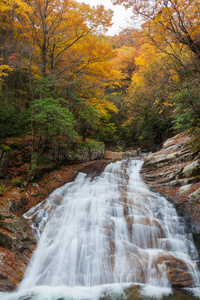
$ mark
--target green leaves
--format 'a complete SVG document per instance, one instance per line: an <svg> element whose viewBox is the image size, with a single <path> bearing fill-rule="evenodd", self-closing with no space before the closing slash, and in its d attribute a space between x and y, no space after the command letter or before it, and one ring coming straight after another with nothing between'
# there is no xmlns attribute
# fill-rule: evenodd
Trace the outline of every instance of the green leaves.
<svg viewBox="0 0 200 300"><path fill-rule="evenodd" d="M194 135L195 139L195 147L199 145L200 143L200 87L200 78L197 78L186 81L181 90L181 91L176 94L175 93L174 99L176 106L173 117L174 123L174 127L176 130L185 131L188 133L192 133Z"/></svg>
<svg viewBox="0 0 200 300"><path fill-rule="evenodd" d="M60 102L67 102L61 98L53 99L55 98L43 98L39 99L33 100L31 107L33 115L33 124L35 133L40 135L42 134L48 139L52 139L50 138L54 135L64 134L67 135L69 139L76 139L78 136L74 128L76 123L73 114L65 107L61 106Z"/></svg>

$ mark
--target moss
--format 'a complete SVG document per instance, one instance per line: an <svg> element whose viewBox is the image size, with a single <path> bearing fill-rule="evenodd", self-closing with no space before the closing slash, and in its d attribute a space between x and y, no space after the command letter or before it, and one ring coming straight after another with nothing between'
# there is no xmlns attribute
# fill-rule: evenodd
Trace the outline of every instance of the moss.
<svg viewBox="0 0 200 300"><path fill-rule="evenodd" d="M5 152L10 151L12 149L7 145L1 144L1 149Z"/></svg>
<svg viewBox="0 0 200 300"><path fill-rule="evenodd" d="M15 186L20 187L22 183L20 178L13 178L12 180L12 184Z"/></svg>

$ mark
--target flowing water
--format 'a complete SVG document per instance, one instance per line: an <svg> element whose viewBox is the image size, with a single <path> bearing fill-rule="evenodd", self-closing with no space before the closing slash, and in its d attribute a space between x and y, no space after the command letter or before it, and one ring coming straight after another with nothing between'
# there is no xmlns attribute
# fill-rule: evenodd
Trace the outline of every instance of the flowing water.
<svg viewBox="0 0 200 300"><path fill-rule="evenodd" d="M200 276L196 263L198 255L191 236L185 233L183 224L172 204L162 197L150 191L141 179L139 175L143 160L124 160L109 164L100 176L91 178L84 173L79 173L75 181L67 184L53 192L46 200L30 210L25 214L38 240L38 246L34 253L23 280L15 293L0 293L0 298L4 300L26 300L30 299L47 300L77 299L81 300L110 299L142 299L146 297L160 299L194 299L191 293L196 293L197 298L199 294ZM173 293L172 285L177 286L179 281L182 286L189 285L190 289L186 295L183 291Z"/></svg>

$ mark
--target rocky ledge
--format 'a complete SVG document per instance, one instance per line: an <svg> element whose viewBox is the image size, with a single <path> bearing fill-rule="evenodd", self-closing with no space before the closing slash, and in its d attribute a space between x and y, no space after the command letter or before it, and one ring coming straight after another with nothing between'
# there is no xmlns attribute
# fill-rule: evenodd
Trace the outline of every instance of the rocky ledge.
<svg viewBox="0 0 200 300"><path fill-rule="evenodd" d="M0 284L0 290L9 291L13 289L17 285L21 279L34 249L36 245L36 241L28 225L24 219L9 212L10 203L7 200L1 208L0 221Z"/></svg>
<svg viewBox="0 0 200 300"><path fill-rule="evenodd" d="M167 140L160 151L150 154L145 157L145 160L141 174L144 180L150 188L150 189L163 195L176 206L179 215L183 217L185 221L185 225L187 232L193 233L195 242L200 254L200 151L195 152L192 150L190 137L179 134L174 137Z"/></svg>

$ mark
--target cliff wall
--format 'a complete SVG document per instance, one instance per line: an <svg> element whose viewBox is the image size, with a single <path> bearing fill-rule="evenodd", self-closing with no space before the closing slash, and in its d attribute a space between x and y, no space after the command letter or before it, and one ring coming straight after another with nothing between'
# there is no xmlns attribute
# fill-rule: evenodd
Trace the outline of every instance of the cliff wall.
<svg viewBox="0 0 200 300"><path fill-rule="evenodd" d="M150 189L163 195L176 206L179 215L183 217L185 221L186 230L193 233L194 239L197 247L200 251L200 152L198 151L194 152L191 148L190 137L179 134L174 137L167 140L160 151L150 154L145 157L145 160L141 174L144 180L150 188Z"/></svg>

